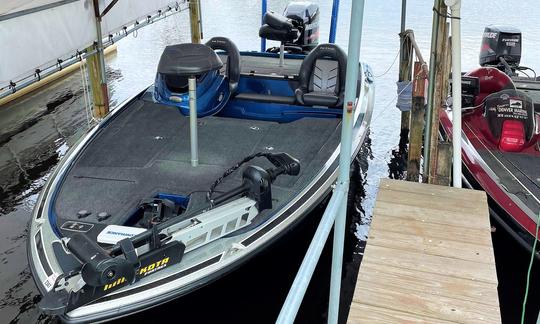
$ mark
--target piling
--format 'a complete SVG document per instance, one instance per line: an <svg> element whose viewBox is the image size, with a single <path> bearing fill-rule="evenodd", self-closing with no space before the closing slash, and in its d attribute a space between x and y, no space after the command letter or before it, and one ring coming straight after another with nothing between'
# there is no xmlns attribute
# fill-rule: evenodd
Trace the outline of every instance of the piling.
<svg viewBox="0 0 540 324"><path fill-rule="evenodd" d="M202 39L201 30L201 20L200 7L199 0L190 0L189 3L190 26L191 32L191 39L192 43L201 43L201 37Z"/></svg>

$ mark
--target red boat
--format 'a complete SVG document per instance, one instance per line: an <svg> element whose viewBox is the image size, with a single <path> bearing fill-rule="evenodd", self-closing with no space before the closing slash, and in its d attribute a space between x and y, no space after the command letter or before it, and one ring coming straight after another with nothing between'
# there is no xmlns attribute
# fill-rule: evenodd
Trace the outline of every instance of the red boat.
<svg viewBox="0 0 540 324"><path fill-rule="evenodd" d="M470 187L483 190L488 194L491 217L498 225L506 230L524 247L532 251L540 209L540 78L519 76L530 69L519 65L521 54L521 33L515 28L493 26L485 28L480 56L481 67L462 75L462 152L464 184ZM447 138L451 138L452 130L452 110L444 109L440 115L441 125ZM536 257L540 259L540 253L537 248Z"/></svg>

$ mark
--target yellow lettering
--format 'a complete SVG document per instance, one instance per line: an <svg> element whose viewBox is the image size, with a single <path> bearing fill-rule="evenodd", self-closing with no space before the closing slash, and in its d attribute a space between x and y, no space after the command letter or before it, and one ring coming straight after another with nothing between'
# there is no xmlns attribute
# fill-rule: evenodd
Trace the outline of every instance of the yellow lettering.
<svg viewBox="0 0 540 324"><path fill-rule="evenodd" d="M140 274L146 273L147 269L147 267L143 267L145 268L141 268L139 271L139 275Z"/></svg>
<svg viewBox="0 0 540 324"><path fill-rule="evenodd" d="M156 264L154 263L148 266L148 271L152 271L155 267Z"/></svg>
<svg viewBox="0 0 540 324"><path fill-rule="evenodd" d="M163 266L165 264L168 263L169 259L169 258L170 257L167 257L165 258L161 261Z"/></svg>

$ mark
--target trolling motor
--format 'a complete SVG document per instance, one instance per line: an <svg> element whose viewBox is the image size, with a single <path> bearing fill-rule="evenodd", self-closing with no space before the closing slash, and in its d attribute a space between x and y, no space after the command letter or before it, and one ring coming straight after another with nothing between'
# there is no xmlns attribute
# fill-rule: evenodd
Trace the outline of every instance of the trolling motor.
<svg viewBox="0 0 540 324"><path fill-rule="evenodd" d="M44 295L39 307L47 314L63 314L76 304L87 302L105 295L126 285L131 284L154 272L181 261L186 250L192 249L210 242L196 243L189 242L191 237L203 234L209 230L204 226L221 226L230 222L231 217L245 217L245 223L261 211L272 207L271 183L282 174L297 176L301 170L299 161L286 153L268 153L264 152L250 155L225 172L223 176L215 182L208 196L208 205L201 209L190 212L191 217L175 217L171 214L172 206L170 201L157 199L144 200L141 206L145 211L144 224L152 227L133 237L123 239L106 251L95 240L84 234L76 234L67 240L66 247L83 265L72 273L62 275L57 279L51 291ZM266 169L251 165L245 168L242 175L242 184L235 188L212 199L213 189L243 164L257 157L266 157L275 167ZM65 289L68 278L79 274L88 289ZM231 199L241 195L245 196L244 201L238 200L236 204ZM146 244L144 249L137 251L136 247L140 248ZM236 213L235 208L241 212Z"/></svg>
<svg viewBox="0 0 540 324"><path fill-rule="evenodd" d="M271 183L280 175L285 174L295 176L299 174L300 170L300 165L298 160L286 153L258 153L245 159L239 164L225 172L224 176L217 180L212 186L207 196L211 206L218 205L239 194L246 193L248 197L256 201L257 205L259 211L272 208L271 187ZM213 199L211 197L217 185L223 181L225 177L229 175L241 165L254 158L261 156L265 157L276 167L265 170L257 166L247 166L243 173L241 185Z"/></svg>

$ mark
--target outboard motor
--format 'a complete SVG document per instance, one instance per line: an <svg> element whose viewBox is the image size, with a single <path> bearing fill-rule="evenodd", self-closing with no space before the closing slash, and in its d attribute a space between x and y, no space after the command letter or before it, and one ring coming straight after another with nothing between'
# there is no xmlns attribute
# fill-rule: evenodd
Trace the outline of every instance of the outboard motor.
<svg viewBox="0 0 540 324"><path fill-rule="evenodd" d="M286 51L289 53L307 53L317 46L319 38L319 6L307 1L301 2L291 2L285 9L282 16L273 12L267 12L263 17L263 25L258 32L260 37L281 42L281 46L267 49L267 52L276 53Z"/></svg>
<svg viewBox="0 0 540 324"><path fill-rule="evenodd" d="M480 51L479 62L481 66L486 67L490 66L498 68L511 76L517 75L515 71L519 67L521 56L522 39L521 32L519 29L511 27L499 26L487 26L484 30L481 49Z"/></svg>
<svg viewBox="0 0 540 324"><path fill-rule="evenodd" d="M291 19L298 29L300 33L298 39L290 43L285 43L286 47L290 46L291 47L296 46L301 48L302 52L308 52L318 44L319 38L319 5L306 1L296 2L289 3L285 9L283 14L286 18Z"/></svg>

